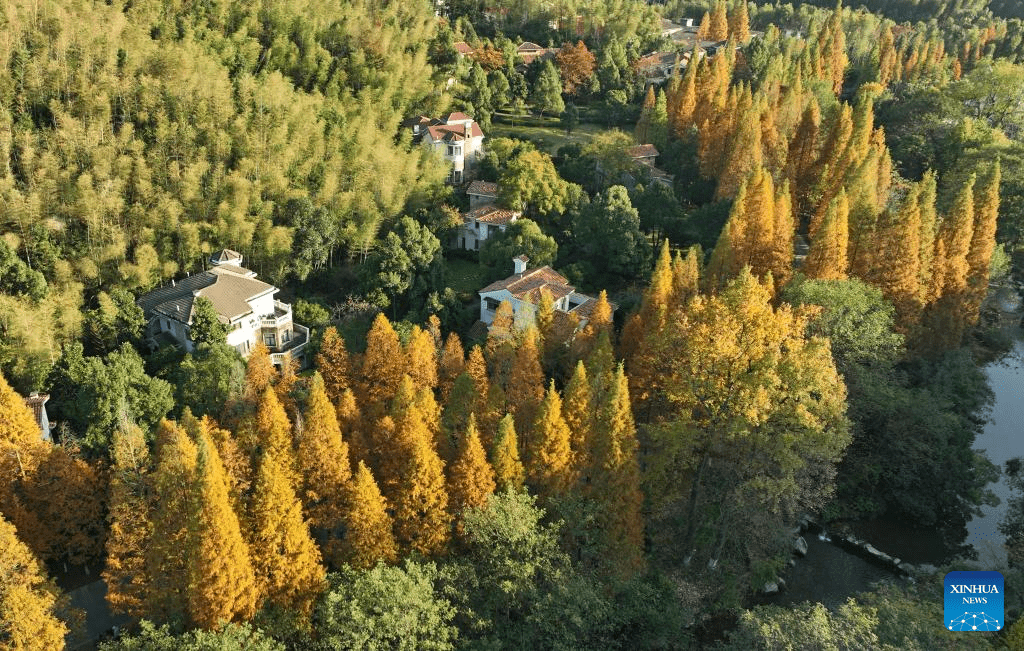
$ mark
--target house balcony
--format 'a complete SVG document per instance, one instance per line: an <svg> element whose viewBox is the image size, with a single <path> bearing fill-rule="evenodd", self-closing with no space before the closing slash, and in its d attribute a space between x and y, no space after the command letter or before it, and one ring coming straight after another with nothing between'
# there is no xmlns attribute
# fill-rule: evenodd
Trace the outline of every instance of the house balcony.
<svg viewBox="0 0 1024 651"><path fill-rule="evenodd" d="M274 314L261 317L261 327L268 328L278 328L286 325L292 322L292 316L291 305L274 300Z"/></svg>
<svg viewBox="0 0 1024 651"><path fill-rule="evenodd" d="M309 342L309 329L297 323L292 323L292 329L291 336L288 341L280 341L274 346L270 347L272 364L277 365L282 365L288 356L299 360L302 366L303 362L304 350Z"/></svg>

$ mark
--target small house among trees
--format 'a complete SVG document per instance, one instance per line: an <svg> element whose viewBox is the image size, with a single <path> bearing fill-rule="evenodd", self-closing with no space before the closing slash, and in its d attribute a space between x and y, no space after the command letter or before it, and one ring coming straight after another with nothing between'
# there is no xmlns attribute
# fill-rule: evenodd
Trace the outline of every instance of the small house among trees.
<svg viewBox="0 0 1024 651"><path fill-rule="evenodd" d="M469 116L460 112L454 112L441 119L431 118L422 115L406 120L403 125L412 129L413 140L440 153L452 165L447 182L454 183L461 183L472 176L472 167L483 148L484 134L478 123Z"/></svg>
<svg viewBox="0 0 1024 651"><path fill-rule="evenodd" d="M261 340L271 352L273 363L281 364L285 355L299 358L309 338L309 328L293 322L291 305L274 299L279 289L255 278L256 273L242 267L242 254L225 249L211 256L211 269L171 283L139 297L138 302L147 320L146 337L154 344L158 344L159 335L168 336L191 352L199 337L198 329L210 305L218 323L224 328L226 342L246 357Z"/></svg>
<svg viewBox="0 0 1024 651"><path fill-rule="evenodd" d="M481 300L480 313L480 320L488 325L492 323L499 305L506 301L510 303L517 322L533 319L541 303L543 293L546 292L550 295L555 311L574 315L579 319L579 328L585 325L598 299L577 292L567 279L547 265L527 270L528 257L523 254L512 259L514 270L513 275L488 285L478 292Z"/></svg>
<svg viewBox="0 0 1024 651"><path fill-rule="evenodd" d="M498 231L504 231L508 225L513 223L523 215L520 211L503 208L492 203L480 206L462 214L463 222L458 232L457 247L469 250L479 250L483 242Z"/></svg>

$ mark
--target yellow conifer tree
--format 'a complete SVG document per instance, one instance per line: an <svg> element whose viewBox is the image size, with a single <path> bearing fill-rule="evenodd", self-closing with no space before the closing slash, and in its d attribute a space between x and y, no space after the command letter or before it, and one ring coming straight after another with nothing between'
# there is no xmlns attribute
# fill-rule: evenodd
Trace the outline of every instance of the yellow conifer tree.
<svg viewBox="0 0 1024 651"><path fill-rule="evenodd" d="M308 524L303 516L301 503L296 496L281 461L274 454L266 454L262 460L254 491L250 519L252 523L252 563L265 603L287 611L295 611L305 618L310 615L315 601L324 587L325 571L321 563L321 555L310 535Z"/></svg>
<svg viewBox="0 0 1024 651"><path fill-rule="evenodd" d="M708 32L708 40L717 41L726 40L729 36L729 25L726 5L725 0L717 0L712 7Z"/></svg>
<svg viewBox="0 0 1024 651"><path fill-rule="evenodd" d="M537 408L543 396L544 375L541 366L537 343L538 335L536 329L531 326L524 332L522 342L516 351L505 392L507 404L515 419L517 431L528 432L533 422Z"/></svg>
<svg viewBox="0 0 1024 651"><path fill-rule="evenodd" d="M624 576L630 576L643 568L643 519L641 511L643 498L640 488L640 473L636 432L629 398L628 383L621 363L603 405L598 409L595 427L590 489L599 505L601 535L606 552L603 556L610 570Z"/></svg>
<svg viewBox="0 0 1024 651"><path fill-rule="evenodd" d="M393 498L396 537L404 549L428 556L440 554L446 546L450 536L451 517L447 510L449 501L443 471L443 463L433 448L426 428L413 422L403 433L402 471Z"/></svg>
<svg viewBox="0 0 1024 651"><path fill-rule="evenodd" d="M824 221L811 243L810 249L803 265L803 273L810 278L826 280L841 280L847 277L848 218L849 208L845 193L841 191L839 195L828 208Z"/></svg>
<svg viewBox="0 0 1024 651"><path fill-rule="evenodd" d="M146 574L145 551L149 545L150 531L148 494L149 468L149 453L143 433L135 423L124 422L114 431L111 453L113 464L110 472L108 519L110 527L106 542L106 563L102 574L107 587L106 598L112 612L126 614L132 617L142 617L145 613L143 608L150 583Z"/></svg>
<svg viewBox="0 0 1024 651"><path fill-rule="evenodd" d="M302 499L307 517L314 526L331 533L339 531L345 507L345 496L351 476L351 469L347 444L343 439L335 411L328 397L325 384L320 375L315 374L310 384L310 393L301 435L298 440L297 453L303 485Z"/></svg>
<svg viewBox="0 0 1024 651"><path fill-rule="evenodd" d="M349 372L350 362L349 355L344 340L338 333L334 326L329 326L324 332L321 343L320 349L316 357L316 365L323 379L324 386L332 404L337 404L345 390L350 386Z"/></svg>
<svg viewBox="0 0 1024 651"><path fill-rule="evenodd" d="M269 350L262 341L257 341L247 361L245 397L253 403L257 402L265 392L266 388L272 385L277 375L271 360Z"/></svg>
<svg viewBox="0 0 1024 651"><path fill-rule="evenodd" d="M897 321L905 332L918 321L921 309L920 266L919 256L920 248L920 207L918 201L919 188L915 187L908 194L897 212L886 211L880 216L875 245L877 252L873 257L875 261L870 279L894 305L897 313Z"/></svg>
<svg viewBox="0 0 1024 651"><path fill-rule="evenodd" d="M184 620L188 613L190 574L190 560L186 552L192 548L189 524L194 512L197 454L196 446L183 429L173 422L165 420L158 426L156 434L156 448L157 462L152 477L153 501L160 507L151 511L152 529L151 541L146 553L146 567L150 588L146 594L145 611L148 617L159 623Z"/></svg>
<svg viewBox="0 0 1024 651"><path fill-rule="evenodd" d="M366 462L360 461L353 480L345 517L345 537L339 554L334 557L334 565L339 567L344 561L359 569L367 569L379 562L393 563L397 560L398 550L392 529L392 521L388 513L387 503L381 493Z"/></svg>
<svg viewBox="0 0 1024 651"><path fill-rule="evenodd" d="M226 476L217 451L211 440L203 434L198 441L194 511L189 537L191 542L189 561L188 611L191 622L196 626L207 629L218 628L227 622L246 621L255 614L258 596L258 589L248 548L243 538L237 516L230 506Z"/></svg>
<svg viewBox="0 0 1024 651"><path fill-rule="evenodd" d="M574 483L571 443L572 435L562 413L562 401L552 381L537 412L532 436L526 443L523 455L530 483L540 496L551 498L563 495Z"/></svg>
<svg viewBox="0 0 1024 651"><path fill-rule="evenodd" d="M589 461L593 420L590 384L584 363L580 360L564 391L563 414L571 435L570 445L572 452L572 465L577 475L582 478L584 474L584 470Z"/></svg>
<svg viewBox="0 0 1024 651"><path fill-rule="evenodd" d="M456 378L462 373L466 366L465 353L460 338L456 333L451 332L446 339L440 357L438 375L438 388L440 403L447 403L448 397Z"/></svg>
<svg viewBox="0 0 1024 651"><path fill-rule="evenodd" d="M293 450L292 427L284 408L273 388L268 386L264 391L263 398L259 404L256 417L256 431L258 439L256 443L261 454L253 454L254 460L269 453L273 455L284 463L285 471L288 475L290 481L297 482L299 477L297 465Z"/></svg>
<svg viewBox="0 0 1024 651"><path fill-rule="evenodd" d="M388 403L392 399L404 372L405 358L403 354L398 336L388 319L382 313L377 315L367 334L367 346L360 363L357 384L357 403L364 416L373 422L386 411Z"/></svg>
<svg viewBox="0 0 1024 651"><path fill-rule="evenodd" d="M495 475L496 486L499 491L522 489L525 481L525 470L520 460L518 443L514 426L514 420L511 414L507 414L499 421L498 430L491 450L490 459Z"/></svg>
<svg viewBox="0 0 1024 651"><path fill-rule="evenodd" d="M812 97L804 110L794 136L790 142L787 159L787 174L792 192L793 208L801 230L806 231L809 227L809 208L813 208L815 186L819 175L818 166L819 159L818 144L820 121L820 110L817 101Z"/></svg>
<svg viewBox="0 0 1024 651"><path fill-rule="evenodd" d="M0 627L3 649L31 651L46 651L63 648L68 628L55 614L57 590L45 577L42 566L29 549L18 537L15 527L0 516Z"/></svg>
<svg viewBox="0 0 1024 651"><path fill-rule="evenodd" d="M999 188L1001 180L1001 166L998 159L991 172L981 185L975 195L974 224L972 239L967 258L969 270L968 284L970 299L967 307L968 315L968 323L972 325L977 322L979 310L988 290L990 264L996 243L996 232L999 209Z"/></svg>
<svg viewBox="0 0 1024 651"><path fill-rule="evenodd" d="M421 329L417 326L413 326L405 352L405 372L409 375L417 389L424 388L432 389L437 386L438 378L438 366L437 351L432 337L428 332Z"/></svg>
<svg viewBox="0 0 1024 651"><path fill-rule="evenodd" d="M450 468L448 487L450 509L457 519L461 520L461 514L467 509L484 506L496 487L494 471L488 462L476 425L475 419L471 414L466 432L461 441L461 448L454 463Z"/></svg>

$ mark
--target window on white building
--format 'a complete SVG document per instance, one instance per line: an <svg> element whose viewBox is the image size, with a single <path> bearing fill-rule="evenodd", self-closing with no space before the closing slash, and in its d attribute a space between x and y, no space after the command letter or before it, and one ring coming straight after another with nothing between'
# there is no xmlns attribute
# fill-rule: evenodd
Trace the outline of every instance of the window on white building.
<svg viewBox="0 0 1024 651"><path fill-rule="evenodd" d="M264 336L264 342L266 346L271 347L276 347L276 335L273 333L266 333Z"/></svg>
<svg viewBox="0 0 1024 651"><path fill-rule="evenodd" d="M488 297L484 299L485 304L485 308L489 311L496 311L500 304L500 302L493 298Z"/></svg>

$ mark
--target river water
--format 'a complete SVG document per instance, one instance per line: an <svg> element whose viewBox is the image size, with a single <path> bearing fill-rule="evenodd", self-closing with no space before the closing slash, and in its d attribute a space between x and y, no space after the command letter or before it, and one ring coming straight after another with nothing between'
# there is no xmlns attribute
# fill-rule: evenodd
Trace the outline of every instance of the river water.
<svg viewBox="0 0 1024 651"><path fill-rule="evenodd" d="M1006 553L998 526L1006 511L1010 491L1005 479L989 486L1001 501L998 506L981 508L981 513L966 523L953 523L943 529L910 527L905 521L889 518L857 523L853 529L857 536L884 552L913 564L939 565L952 561L955 557L976 555L978 569L1000 569L1005 564ZM896 576L891 572L819 538L818 533L805 533L809 548L807 556L783 573L788 590L757 601L785 605L808 601L817 601L834 608L856 593L870 589L872 583ZM1012 350L1002 358L987 365L984 369L994 395L994 403L983 433L977 437L974 448L985 452L990 461L1002 468L1008 459L1024 456L1024 332L1016 325L1009 330L1014 342ZM995 300L1005 313L1019 320L1022 310L1016 296L1002 290Z"/></svg>

